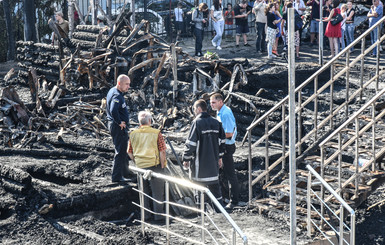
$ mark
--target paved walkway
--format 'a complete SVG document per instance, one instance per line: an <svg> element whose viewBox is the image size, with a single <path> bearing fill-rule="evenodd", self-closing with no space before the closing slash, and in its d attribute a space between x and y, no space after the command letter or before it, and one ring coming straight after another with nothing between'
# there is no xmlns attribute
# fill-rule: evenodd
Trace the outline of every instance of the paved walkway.
<svg viewBox="0 0 385 245"><path fill-rule="evenodd" d="M207 50L208 51L217 53L220 58L232 59L241 58L247 58L253 61L258 62L264 62L268 61L267 53L259 54L256 51L256 33L251 33L248 37L248 43L251 45L248 47L243 46L243 40L241 36L240 42L240 46L237 48L235 45L235 37L231 38L224 38L221 46L223 50L217 50L211 43L211 38L208 33L205 33L202 50L204 54ZM308 42L302 42L300 49L300 55L301 59L295 61L298 62L312 62L318 64L319 60L319 54L318 45L310 46ZM195 53L195 39L192 37L187 37L179 42L178 46L183 47L184 50L193 56ZM328 57L331 53L329 47L324 47L324 64L330 60ZM365 63L371 65L375 64L375 58L371 57L365 57ZM278 57L271 60L271 62L286 63L285 59L281 57ZM351 52L351 57L355 57L361 53L357 48L352 54ZM278 52L283 54L283 45L281 42L278 47ZM340 61L345 62L344 59Z"/></svg>

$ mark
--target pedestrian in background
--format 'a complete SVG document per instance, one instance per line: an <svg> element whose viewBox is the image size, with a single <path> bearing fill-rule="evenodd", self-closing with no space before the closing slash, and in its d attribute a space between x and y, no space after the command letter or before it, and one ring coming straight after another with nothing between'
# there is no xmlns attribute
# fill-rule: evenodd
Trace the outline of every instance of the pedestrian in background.
<svg viewBox="0 0 385 245"><path fill-rule="evenodd" d="M227 9L224 16L225 20L225 33L226 37L231 37L233 36L233 32L234 26L233 27L234 19L234 12L232 8L232 4L230 3L227 4Z"/></svg>
<svg viewBox="0 0 385 245"><path fill-rule="evenodd" d="M225 25L223 14L222 0L214 0L211 8L211 12L210 14L216 34L214 38L212 40L212 45L217 48L215 49L222 50L221 45L222 37L224 29L224 23Z"/></svg>
<svg viewBox="0 0 385 245"><path fill-rule="evenodd" d="M293 6L301 17L302 19L305 9L306 11L306 6L303 0L295 0L291 3L293 3ZM299 28L300 43L301 41L302 31L302 27L300 30Z"/></svg>
<svg viewBox="0 0 385 245"><path fill-rule="evenodd" d="M264 11L267 5L265 1L266 0L256 0L254 4L253 10L252 10L256 18L257 39L256 40L256 51L261 54L266 51L266 40L265 42L266 36L265 30L266 26L267 18Z"/></svg>
<svg viewBox="0 0 385 245"><path fill-rule="evenodd" d="M202 51L202 47L204 27L208 20L204 18L204 14L208 9L208 7L206 3L200 3L198 7L199 8L195 8L192 14L192 20L195 24L194 29L195 41L195 56L203 56Z"/></svg>
<svg viewBox="0 0 385 245"><path fill-rule="evenodd" d="M229 188L231 193L229 197L230 201L225 208L230 210L237 206L239 202L239 195L240 189L238 179L235 170L233 156L236 150L235 141L237 134L237 128L235 118L231 109L224 104L222 95L218 93L214 93L210 98L210 104L213 110L217 111L217 120L221 122L224 130L226 139L225 142L225 149L223 157L223 172L225 177L230 184Z"/></svg>
<svg viewBox="0 0 385 245"><path fill-rule="evenodd" d="M384 5L380 4L380 0L374 0L372 1L373 5L371 7L369 12L368 12L367 16L369 19L369 28L375 25L383 16L383 6ZM375 28L370 34L371 38L371 44L373 45L378 39L378 27L380 27L380 31L382 23L381 25ZM376 56L377 52L377 48L374 48L372 54L373 57Z"/></svg>
<svg viewBox="0 0 385 245"><path fill-rule="evenodd" d="M310 46L312 47L313 45L318 43L319 26L320 16L320 4L319 0L310 0L307 5L310 6L311 6L311 12L310 31Z"/></svg>
<svg viewBox="0 0 385 245"><path fill-rule="evenodd" d="M131 181L127 178L129 174L128 167L128 157L127 153L128 139L129 113L123 95L127 92L130 87L130 78L125 75L120 75L117 79L117 85L109 90L108 95L107 93L106 109L108 124L108 128L112 137L113 142L115 150L112 172L112 182L116 182Z"/></svg>
<svg viewBox="0 0 385 245"><path fill-rule="evenodd" d="M280 21L276 24L278 29L278 33L276 35L275 43L274 43L272 52L275 56L280 57L280 55L278 53L278 45L279 39L281 36L281 22L282 17L279 10L279 4L276 0L276 2L274 2L275 7L275 11L273 13L275 17L275 19Z"/></svg>
<svg viewBox="0 0 385 245"><path fill-rule="evenodd" d="M346 26L346 30L345 34L346 38L346 44L347 46L351 44L354 40L354 31L355 27L354 22L355 12L353 8L352 0L348 0L347 5L347 11ZM350 50L352 53L354 50L353 46Z"/></svg>
<svg viewBox="0 0 385 245"><path fill-rule="evenodd" d="M234 17L236 21L236 47L239 47L239 41L241 34L243 37L244 46L250 46L250 44L248 44L247 37L248 32L249 34L248 20L248 16L252 10L248 11L247 8L247 1L245 0L241 0L239 4L234 7L234 12L235 16Z"/></svg>
<svg viewBox="0 0 385 245"><path fill-rule="evenodd" d="M336 17L337 14L341 14L341 10L338 8L340 1L338 0L334 0L332 6L333 4L333 8L327 18L322 21L327 22L327 28L326 26L325 36L329 38L329 42L331 53L331 55L327 58L332 58L339 53L339 38L341 38L341 22L335 25L332 25L331 20Z"/></svg>
<svg viewBox="0 0 385 245"><path fill-rule="evenodd" d="M268 42L267 46L268 54L268 59L271 59L277 57L277 56L273 54L273 47L275 43L276 37L277 32L278 34L278 29L277 24L282 20L277 20L274 14L275 10L275 4L273 3L269 3L265 9L265 14L267 18L267 28L266 41Z"/></svg>
<svg viewBox="0 0 385 245"><path fill-rule="evenodd" d="M346 25L347 11L347 4L342 4L341 7L341 15L343 18L343 20L341 22L341 32L340 45L340 50L341 52L344 48L345 50L345 41L344 36L345 38Z"/></svg>
<svg viewBox="0 0 385 245"><path fill-rule="evenodd" d="M138 119L140 127L131 132L130 137L129 144L127 152L130 157L138 168L153 171L148 173L145 179L143 181L143 192L148 195L153 197L153 211L158 214L153 216L155 221L159 221L164 220L164 216L158 215L164 213L164 207L163 203L164 199L165 189L163 180L158 178L151 178L151 172L160 173L164 173L164 169L166 166L166 144L160 130L151 127L152 117L150 112L142 111L138 113ZM144 196L144 207L151 210L149 198ZM150 213L146 212L147 216L144 218L147 220L151 218Z"/></svg>
<svg viewBox="0 0 385 245"><path fill-rule="evenodd" d="M184 25L184 19L183 21L184 15L182 7L182 4L180 2L177 4L177 8L174 9L175 23L176 30L177 32L177 36L176 40L178 41L181 40L181 33L183 29Z"/></svg>
<svg viewBox="0 0 385 245"><path fill-rule="evenodd" d="M190 179L208 188L216 198L221 205L223 205L222 194L219 183L219 170L222 166L222 158L224 154L225 134L221 123L207 113L207 103L202 99L195 101L193 108L194 114L196 117L192 123L188 137L186 141L185 148L183 155L183 164L185 168L189 168L190 172ZM199 203L199 196L196 192L196 198Z"/></svg>

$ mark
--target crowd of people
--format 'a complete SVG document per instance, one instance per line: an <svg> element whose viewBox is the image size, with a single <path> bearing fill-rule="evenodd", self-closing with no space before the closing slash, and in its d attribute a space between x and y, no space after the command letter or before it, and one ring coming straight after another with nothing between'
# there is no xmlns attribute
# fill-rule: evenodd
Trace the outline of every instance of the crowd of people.
<svg viewBox="0 0 385 245"><path fill-rule="evenodd" d="M216 49L221 50L222 37L232 37L235 29L235 46L239 48L241 36L242 36L244 46L249 46L247 36L250 30L248 25L249 15L254 14L255 18L256 40L256 52L260 54L267 53L268 58L270 59L280 56L278 49L278 44L283 43L283 50L286 50L287 30L287 8L295 8L295 36L296 58L300 59L299 51L300 47L304 21L305 9L310 9L310 17L308 29L310 33L310 46L317 45L319 41L318 34L322 31L324 35L324 46L330 46L330 59L336 55L347 46L354 41L355 26L354 22L356 15L352 0L345 2L338 0L324 0L321 8L319 0L308 0L306 3L302 0L289 0L285 1L281 0L256 0L251 4L245 0L241 0L234 6L230 3L225 4L220 0L213 0L210 11L206 3L200 3L198 7L193 10L192 17L192 21L196 27L194 32L196 45L195 56L203 56L202 50L203 32L205 27L211 21L215 33L211 42ZM379 0L373 0L373 4L370 9L367 15L370 27L383 17L383 3ZM373 44L377 39L377 32L375 29L371 34L371 39ZM376 49L371 55L376 56ZM322 17L320 17L320 7L322 11ZM349 51L354 51L353 46ZM320 31L320 22L322 23Z"/></svg>
<svg viewBox="0 0 385 245"><path fill-rule="evenodd" d="M236 149L235 140L237 133L236 121L231 109L224 104L224 100L221 94L215 93L210 98L211 111L217 115L209 114L207 102L201 99L196 101L193 106L194 118L185 145L183 156L183 165L189 172L190 179L195 182L208 188L217 199L219 203L229 210L233 209L239 202L240 189L234 166L233 155ZM130 158L136 166L147 171L146 173L163 173L167 165L166 156L166 146L164 138L160 131L152 127L152 114L146 110L138 113L139 128L134 129L129 135L129 112L123 95L130 89L130 77L121 74L117 79L116 86L110 89L107 95L106 110L108 125L115 151L112 170L112 182L117 183L131 181L128 162ZM155 212L155 216L146 211L145 220L163 221L165 216L158 215L164 213L164 205L160 202L164 201L165 189L164 182L157 178L151 178L151 174L147 174L142 186L145 193L157 200L152 202L152 209L148 197L144 198L144 207ZM229 183L230 199L226 207L222 199L222 192L220 184L220 176ZM200 202L199 193L195 193L196 201ZM219 175L221 170L224 175Z"/></svg>

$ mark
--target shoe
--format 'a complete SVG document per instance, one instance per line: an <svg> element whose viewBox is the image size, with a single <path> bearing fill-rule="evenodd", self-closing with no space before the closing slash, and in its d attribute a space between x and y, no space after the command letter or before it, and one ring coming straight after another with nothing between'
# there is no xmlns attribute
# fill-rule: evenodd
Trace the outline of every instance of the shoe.
<svg viewBox="0 0 385 245"><path fill-rule="evenodd" d="M302 59L298 56L297 55L295 59L297 60L299 60Z"/></svg>
<svg viewBox="0 0 385 245"><path fill-rule="evenodd" d="M122 178L124 177L121 178L116 180L112 180L113 183L128 182L133 182L133 179L127 178Z"/></svg>
<svg viewBox="0 0 385 245"><path fill-rule="evenodd" d="M276 52L278 51L275 50L271 52L277 57L281 57L281 55Z"/></svg>
<svg viewBox="0 0 385 245"><path fill-rule="evenodd" d="M233 210L235 206L236 206L238 205L231 202L230 202L225 206L225 210Z"/></svg>
<svg viewBox="0 0 385 245"><path fill-rule="evenodd" d="M213 46L216 47L217 46L215 42L213 40L211 41Z"/></svg>
<svg viewBox="0 0 385 245"><path fill-rule="evenodd" d="M287 51L287 47L285 46L283 49L283 51Z"/></svg>
<svg viewBox="0 0 385 245"><path fill-rule="evenodd" d="M217 46L216 48L217 50L221 50L223 49L219 46Z"/></svg>
<svg viewBox="0 0 385 245"><path fill-rule="evenodd" d="M262 55L263 52L260 50L256 52L259 54Z"/></svg>
<svg viewBox="0 0 385 245"><path fill-rule="evenodd" d="M239 44L236 44L236 48L239 48Z"/></svg>
<svg viewBox="0 0 385 245"><path fill-rule="evenodd" d="M371 53L373 54L369 55L372 57L376 57L376 54Z"/></svg>
<svg viewBox="0 0 385 245"><path fill-rule="evenodd" d="M198 57L202 57L204 55L200 52L198 56Z"/></svg>
<svg viewBox="0 0 385 245"><path fill-rule="evenodd" d="M252 46L248 43L245 43L244 46Z"/></svg>

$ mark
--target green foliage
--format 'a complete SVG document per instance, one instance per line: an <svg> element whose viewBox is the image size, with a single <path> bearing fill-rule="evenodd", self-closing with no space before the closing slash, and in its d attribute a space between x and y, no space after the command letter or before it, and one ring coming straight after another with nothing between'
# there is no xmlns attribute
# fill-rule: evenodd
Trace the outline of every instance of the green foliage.
<svg viewBox="0 0 385 245"><path fill-rule="evenodd" d="M204 54L204 58L211 60L219 59L219 55L217 53L208 51Z"/></svg>

